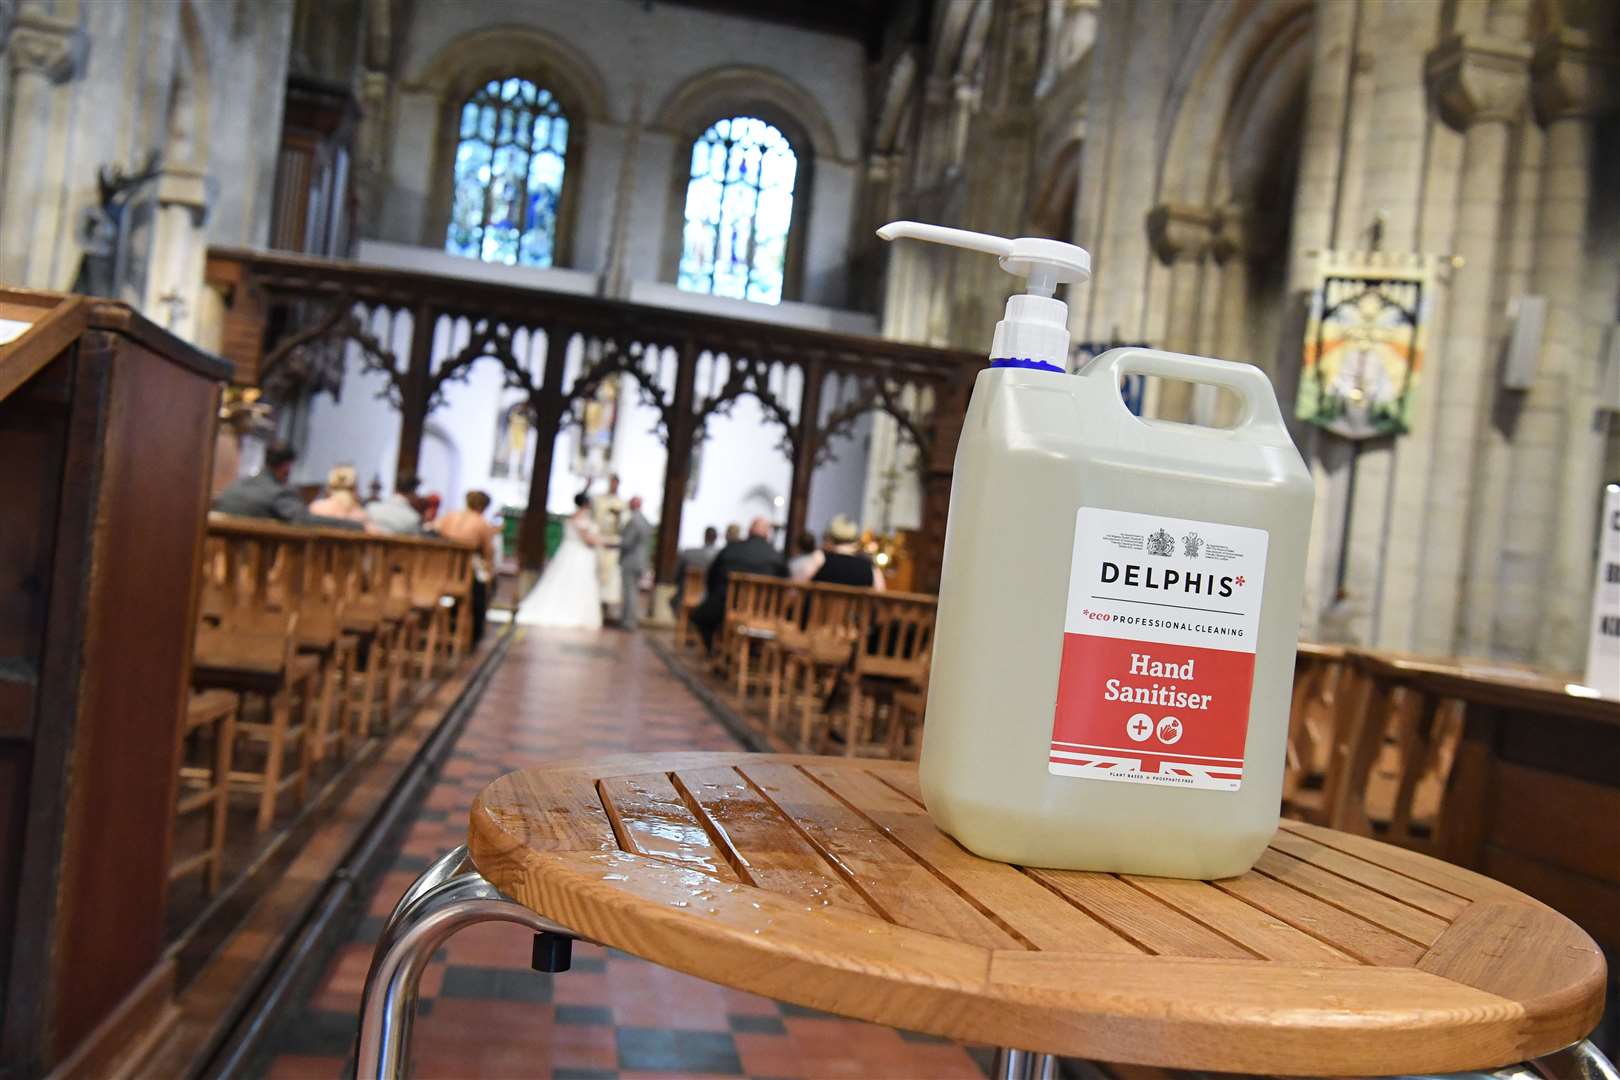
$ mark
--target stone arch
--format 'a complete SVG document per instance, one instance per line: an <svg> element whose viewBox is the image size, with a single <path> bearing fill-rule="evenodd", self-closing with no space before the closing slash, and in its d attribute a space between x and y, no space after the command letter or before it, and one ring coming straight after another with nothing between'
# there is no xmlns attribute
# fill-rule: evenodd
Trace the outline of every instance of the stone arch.
<svg viewBox="0 0 1620 1080"><path fill-rule="evenodd" d="M422 243L441 248L449 221L460 107L480 87L496 77L524 78L551 92L569 121L569 136L557 227L554 265L567 266L571 261L581 179L592 123L611 121L614 114L605 81L581 51L548 34L528 26L506 25L469 32L448 43L405 84L407 89L427 93L437 102L438 122L434 140L428 209L424 217Z"/></svg>
<svg viewBox="0 0 1620 1080"><path fill-rule="evenodd" d="M670 136L675 144L660 265L660 279L675 281L684 232L686 195L693 142L718 120L740 115L752 115L778 128L793 146L798 162L784 269L783 300L796 300L801 293L803 257L812 205L815 166L817 159L846 160L829 119L811 94L787 78L758 67L736 66L709 70L692 77L675 89L656 112L650 128Z"/></svg>
<svg viewBox="0 0 1620 1080"><path fill-rule="evenodd" d="M1148 300L1155 343L1171 349L1257 363L1277 375L1286 309L1286 246L1304 115L1314 7L1306 0L1259 0L1204 10L1190 62L1180 69L1167 101L1169 132L1158 163L1157 203L1146 223L1154 251L1166 268L1154 268ZM1210 393L1189 397L1189 386L1166 386L1153 408L1162 417L1219 422L1220 399Z"/></svg>
<svg viewBox="0 0 1620 1080"><path fill-rule="evenodd" d="M695 138L717 119L747 111L781 129L798 148L807 146L818 157L833 160L852 161L857 154L854 146L840 146L835 130L813 95L793 81L764 68L740 65L713 69L692 76L670 93L655 114L650 127L681 138Z"/></svg>
<svg viewBox="0 0 1620 1080"><path fill-rule="evenodd" d="M1204 205L1221 194L1216 189L1220 167L1229 157L1234 114L1249 109L1285 57L1308 57L1313 8L1308 0L1278 0L1265 4L1206 9L1205 23L1220 18L1220 22L1200 35L1200 46L1193 62L1182 66L1168 103L1175 119L1159 168L1158 186L1162 201Z"/></svg>

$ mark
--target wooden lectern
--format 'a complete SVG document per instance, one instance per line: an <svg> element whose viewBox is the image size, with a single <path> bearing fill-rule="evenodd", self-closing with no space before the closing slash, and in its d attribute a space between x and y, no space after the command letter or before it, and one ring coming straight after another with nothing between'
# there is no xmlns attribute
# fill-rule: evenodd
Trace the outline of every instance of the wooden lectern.
<svg viewBox="0 0 1620 1080"><path fill-rule="evenodd" d="M89 298L0 288L0 876L0 971L4 972L3 1014L0 1018L0 1074L38 1076L66 1064L69 1072L101 1073L137 1039L160 1035L174 1014L171 965L162 955L171 818L175 798L177 731L188 689L199 563L220 386L231 370L121 305Z"/></svg>

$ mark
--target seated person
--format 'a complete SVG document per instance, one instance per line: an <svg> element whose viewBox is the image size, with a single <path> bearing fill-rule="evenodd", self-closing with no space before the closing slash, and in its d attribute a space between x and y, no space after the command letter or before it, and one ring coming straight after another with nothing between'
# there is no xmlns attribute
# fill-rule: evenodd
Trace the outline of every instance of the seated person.
<svg viewBox="0 0 1620 1080"><path fill-rule="evenodd" d="M214 497L212 509L222 513L246 517L268 518L290 523L308 524L311 520L310 512L296 491L288 482L297 453L281 441L267 447L263 469L253 475L237 479Z"/></svg>
<svg viewBox="0 0 1620 1080"><path fill-rule="evenodd" d="M495 540L500 528L484 516L492 502L490 496L481 490L469 490L466 496L466 508L449 512L436 520L436 531L443 537L476 546L477 552L474 562L474 578L471 591L472 641L476 645L483 636L488 601L489 583L493 578L495 569Z"/></svg>
<svg viewBox="0 0 1620 1080"><path fill-rule="evenodd" d="M369 522L369 518L357 494L358 475L352 465L338 465L330 471L327 480L327 494L309 505L309 513L317 516L350 521L363 526Z"/></svg>
<svg viewBox="0 0 1620 1080"><path fill-rule="evenodd" d="M824 563L824 553L814 534L806 530L800 535L796 544L795 554L789 563L789 575L793 581L801 583L811 581Z"/></svg>
<svg viewBox="0 0 1620 1080"><path fill-rule="evenodd" d="M422 518L414 499L418 484L417 477L402 474L396 481L395 490L387 499L376 500L367 505L366 510L373 525L388 533L407 535L415 535L421 532Z"/></svg>
<svg viewBox="0 0 1620 1080"><path fill-rule="evenodd" d="M702 547L685 549L678 554L675 576L675 592L673 602L673 610L679 611L684 600L684 593L688 569L696 569L705 573L719 552L719 532L714 526L707 526L704 532L704 541Z"/></svg>
<svg viewBox="0 0 1620 1080"><path fill-rule="evenodd" d="M747 538L729 544L719 552L707 570L705 598L692 612L691 620L702 636L706 649L712 648L713 635L724 620L728 577L734 572L750 573L786 578L787 567L783 556L770 542L772 527L767 519L759 516L750 525Z"/></svg>
<svg viewBox="0 0 1620 1080"><path fill-rule="evenodd" d="M829 525L827 532L828 547L821 565L812 576L811 581L883 590L885 585L884 577L866 554L860 550L858 526L845 515L837 515Z"/></svg>

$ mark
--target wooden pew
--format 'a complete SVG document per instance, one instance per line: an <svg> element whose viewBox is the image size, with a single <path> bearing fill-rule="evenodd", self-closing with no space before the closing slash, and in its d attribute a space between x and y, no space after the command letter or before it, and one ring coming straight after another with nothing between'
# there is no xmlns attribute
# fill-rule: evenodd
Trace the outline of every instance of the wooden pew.
<svg viewBox="0 0 1620 1080"><path fill-rule="evenodd" d="M1608 950L1620 950L1620 835L1611 825L1620 818L1620 702L1597 699L1559 679L1501 664L1444 660L1350 650L1360 728L1340 768L1347 771L1331 825L1433 854L1489 875L1528 892L1573 917Z"/></svg>

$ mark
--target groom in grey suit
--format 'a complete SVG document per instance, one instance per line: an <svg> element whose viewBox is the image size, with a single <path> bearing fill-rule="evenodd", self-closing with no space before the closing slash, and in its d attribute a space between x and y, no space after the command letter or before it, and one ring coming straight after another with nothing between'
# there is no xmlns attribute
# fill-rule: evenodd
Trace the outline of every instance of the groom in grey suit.
<svg viewBox="0 0 1620 1080"><path fill-rule="evenodd" d="M643 500L637 495L629 500L627 514L620 530L619 559L622 587L621 627L628 630L637 630L640 620L640 580L648 560L648 548L653 528L641 510Z"/></svg>

